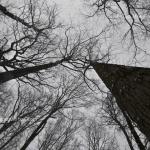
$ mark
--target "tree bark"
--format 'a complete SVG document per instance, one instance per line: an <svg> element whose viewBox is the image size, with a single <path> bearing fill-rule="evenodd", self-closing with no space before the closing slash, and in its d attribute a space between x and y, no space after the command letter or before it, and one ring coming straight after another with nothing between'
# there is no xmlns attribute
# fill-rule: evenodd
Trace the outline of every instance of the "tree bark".
<svg viewBox="0 0 150 150"><path fill-rule="evenodd" d="M99 76L103 81L107 87L111 92L116 99L116 101L119 107L128 114L132 121L136 123L139 129L147 138L150 142L150 70L149 68L133 67L129 67L120 65L110 64L99 63L95 63L94 65L93 63L93 67Z"/></svg>

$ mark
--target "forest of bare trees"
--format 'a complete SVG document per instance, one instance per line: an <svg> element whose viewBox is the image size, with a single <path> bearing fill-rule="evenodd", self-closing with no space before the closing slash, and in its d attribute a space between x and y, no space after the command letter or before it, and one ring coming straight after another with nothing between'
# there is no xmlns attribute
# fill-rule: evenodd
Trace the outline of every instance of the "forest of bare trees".
<svg viewBox="0 0 150 150"><path fill-rule="evenodd" d="M84 30L78 27L61 22L58 9L57 4L48 1L36 0L7 1L1 0L0 3L0 71L0 150L27 150L31 149L36 150L123 150L127 149L134 150L148 150L150 137L150 113L149 78L150 72L148 68L149 52L148 46L150 27L149 23L150 5L149 1L139 0L82 0L83 4L82 8L85 20L89 20L93 18L97 20L102 20L103 27L98 26L99 30L95 33L96 25L93 21L93 31ZM124 59L125 64L119 63L118 58ZM127 67L129 65L136 67ZM146 66L146 69L141 68Z"/></svg>

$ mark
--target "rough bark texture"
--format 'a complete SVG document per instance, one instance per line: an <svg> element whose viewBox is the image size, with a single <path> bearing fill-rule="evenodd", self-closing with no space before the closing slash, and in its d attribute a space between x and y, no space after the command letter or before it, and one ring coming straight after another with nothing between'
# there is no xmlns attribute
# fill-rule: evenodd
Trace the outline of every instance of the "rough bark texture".
<svg viewBox="0 0 150 150"><path fill-rule="evenodd" d="M111 92L116 99L118 106L126 112L130 117L137 125L139 129L148 139L150 142L150 68L130 67L112 64L109 64L97 63L93 65L93 67L99 76L103 81L107 87Z"/></svg>

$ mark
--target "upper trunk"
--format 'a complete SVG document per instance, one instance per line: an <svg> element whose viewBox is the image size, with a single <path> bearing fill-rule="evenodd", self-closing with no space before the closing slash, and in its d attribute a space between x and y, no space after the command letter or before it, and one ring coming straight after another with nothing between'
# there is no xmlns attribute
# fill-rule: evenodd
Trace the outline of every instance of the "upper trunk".
<svg viewBox="0 0 150 150"><path fill-rule="evenodd" d="M69 58L70 57L66 58L68 57L65 58L61 60L59 60L55 62L53 62L46 64L36 66L24 68L16 70L9 71L0 73L0 84L1 84L10 80L25 76L26 75L33 73L36 73L42 70L46 69L51 68L60 64L63 62L68 60Z"/></svg>
<svg viewBox="0 0 150 150"><path fill-rule="evenodd" d="M108 64L98 63L93 65L93 67L100 77L116 99L118 105L122 110L127 112L131 119L136 123L138 127L145 135L148 139L150 142L150 69L148 68L132 67L120 66L122 65Z"/></svg>

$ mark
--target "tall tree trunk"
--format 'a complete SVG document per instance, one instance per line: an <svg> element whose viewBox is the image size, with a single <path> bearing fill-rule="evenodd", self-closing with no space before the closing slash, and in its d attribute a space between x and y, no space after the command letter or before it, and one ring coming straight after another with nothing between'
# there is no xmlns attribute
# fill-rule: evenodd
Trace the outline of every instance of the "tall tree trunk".
<svg viewBox="0 0 150 150"><path fill-rule="evenodd" d="M150 142L150 70L149 68L131 67L124 66L112 64L96 63L92 65L94 66L93 67L99 76L103 81L107 87L111 92L116 99L116 101L119 107L128 114L131 119L136 123L139 129L148 139Z"/></svg>

